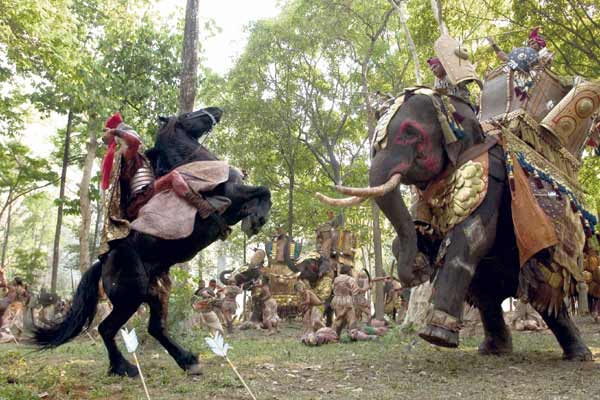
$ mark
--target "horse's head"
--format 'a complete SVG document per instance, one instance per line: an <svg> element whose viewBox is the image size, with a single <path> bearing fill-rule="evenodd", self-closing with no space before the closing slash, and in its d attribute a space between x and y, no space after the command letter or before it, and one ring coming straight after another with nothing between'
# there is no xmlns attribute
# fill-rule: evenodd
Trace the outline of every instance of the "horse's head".
<svg viewBox="0 0 600 400"><path fill-rule="evenodd" d="M204 135L209 133L217 123L219 123L223 113L222 109L215 107L208 107L195 111L182 114L177 117L176 126L177 128L181 128L184 132L192 138L197 140Z"/></svg>
<svg viewBox="0 0 600 400"><path fill-rule="evenodd" d="M254 197L245 203L240 211L240 216L242 216L242 221L241 230L249 237L250 237L258 233L262 227L267 222L272 203L270 197L270 191L265 187L257 187L256 189L261 191L260 195Z"/></svg>
<svg viewBox="0 0 600 400"><path fill-rule="evenodd" d="M223 112L219 107L209 107L192 112L179 115L181 116L160 117L160 127L157 134L154 147L146 152L157 175L162 176L176 167L189 162L197 161L218 160L214 155L198 142L201 137L208 134L220 120Z"/></svg>

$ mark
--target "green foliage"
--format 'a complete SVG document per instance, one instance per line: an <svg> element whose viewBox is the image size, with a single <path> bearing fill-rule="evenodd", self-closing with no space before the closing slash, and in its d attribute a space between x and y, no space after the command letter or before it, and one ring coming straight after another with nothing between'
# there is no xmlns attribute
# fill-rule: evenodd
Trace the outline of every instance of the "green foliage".
<svg viewBox="0 0 600 400"><path fill-rule="evenodd" d="M14 250L13 254L14 260L12 263L13 274L22 277L29 285L35 285L39 282L39 278L41 277L47 266L48 253L40 249L25 249L19 248Z"/></svg>
<svg viewBox="0 0 600 400"><path fill-rule="evenodd" d="M183 328L182 322L186 320L192 312L191 301L195 288L194 281L191 276L188 268L184 267L176 267L171 269L170 274L173 290L169 299L168 325L170 330L180 333Z"/></svg>

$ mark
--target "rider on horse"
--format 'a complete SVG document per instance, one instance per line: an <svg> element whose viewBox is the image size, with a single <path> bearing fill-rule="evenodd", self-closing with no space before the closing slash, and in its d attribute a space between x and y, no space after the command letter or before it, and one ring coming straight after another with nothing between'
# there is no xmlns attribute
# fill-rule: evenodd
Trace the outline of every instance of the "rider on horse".
<svg viewBox="0 0 600 400"><path fill-rule="evenodd" d="M111 189L106 198L108 203L101 249L101 255L108 251L107 242L127 236L129 229L128 223L136 218L141 207L147 203L154 194L163 191L170 190L179 197L184 199L199 211L201 217L206 218L217 210L203 196L191 190L188 184L177 170L173 170L157 179L149 161L143 152L143 144L137 133L129 126L124 124L120 113L116 112L106 121L104 133L102 139L108 146L108 150L102 162L102 190Z"/></svg>

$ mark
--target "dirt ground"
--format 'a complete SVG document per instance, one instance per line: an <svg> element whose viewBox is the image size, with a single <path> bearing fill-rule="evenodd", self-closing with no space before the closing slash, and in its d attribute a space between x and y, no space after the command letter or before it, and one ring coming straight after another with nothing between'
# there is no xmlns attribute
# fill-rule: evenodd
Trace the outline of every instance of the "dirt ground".
<svg viewBox="0 0 600 400"><path fill-rule="evenodd" d="M306 347L297 340L301 329L299 323L287 323L280 335L267 337L260 331L238 331L226 339L231 346L230 357L258 399L472 399L600 399L600 324L593 323L589 317L578 318L578 324L597 361L584 363L562 361L560 348L549 331L513 333L514 354L502 357L477 355L477 347L482 337L480 327L463 330L459 349L453 350L435 347L422 341L413 333L403 333L396 327L385 337L373 342L333 344L320 347ZM107 376L107 360L104 347L99 340L95 343L86 335L54 351L34 352L26 346L0 345L0 400L43 399L143 399L144 395L140 380ZM199 351L204 370L203 377L188 377L154 340L141 333L139 357L152 399L250 399L225 360L211 355L204 342L205 333L199 330L176 336L186 347Z"/></svg>

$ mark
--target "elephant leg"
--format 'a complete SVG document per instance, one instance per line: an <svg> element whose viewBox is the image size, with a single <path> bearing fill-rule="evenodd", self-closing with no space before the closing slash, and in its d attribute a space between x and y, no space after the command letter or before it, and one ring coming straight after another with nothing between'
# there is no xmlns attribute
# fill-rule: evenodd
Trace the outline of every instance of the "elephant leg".
<svg viewBox="0 0 600 400"><path fill-rule="evenodd" d="M563 303L557 316L553 313L549 314L544 310L538 310L538 311L555 336L563 350L563 358L567 360L578 361L592 361L593 357L591 352L583 340L579 331L568 313L566 304Z"/></svg>
<svg viewBox="0 0 600 400"><path fill-rule="evenodd" d="M168 300L170 292L170 280L164 274L162 279L152 285L149 291L147 302L150 308L150 316L148 328L148 332L161 344L174 359L181 368L191 375L202 375L197 356L183 348L168 336L166 328L166 323L168 307Z"/></svg>
<svg viewBox="0 0 600 400"><path fill-rule="evenodd" d="M504 320L502 307L501 306L501 301L495 302L485 303L480 306L479 310L484 329L485 336L483 341L479 347L480 354L489 355L498 355L512 353L512 339L510 331Z"/></svg>
<svg viewBox="0 0 600 400"><path fill-rule="evenodd" d="M440 251L445 253L443 265L438 271L433 284L432 303L426 318L424 328L420 331L419 336L430 343L446 347L457 347L459 343L459 323L461 319L464 301L477 267L483 257L489 253L495 243L499 210L504 186L490 177L487 196L479 208L464 221L453 228L446 236L441 246Z"/></svg>

